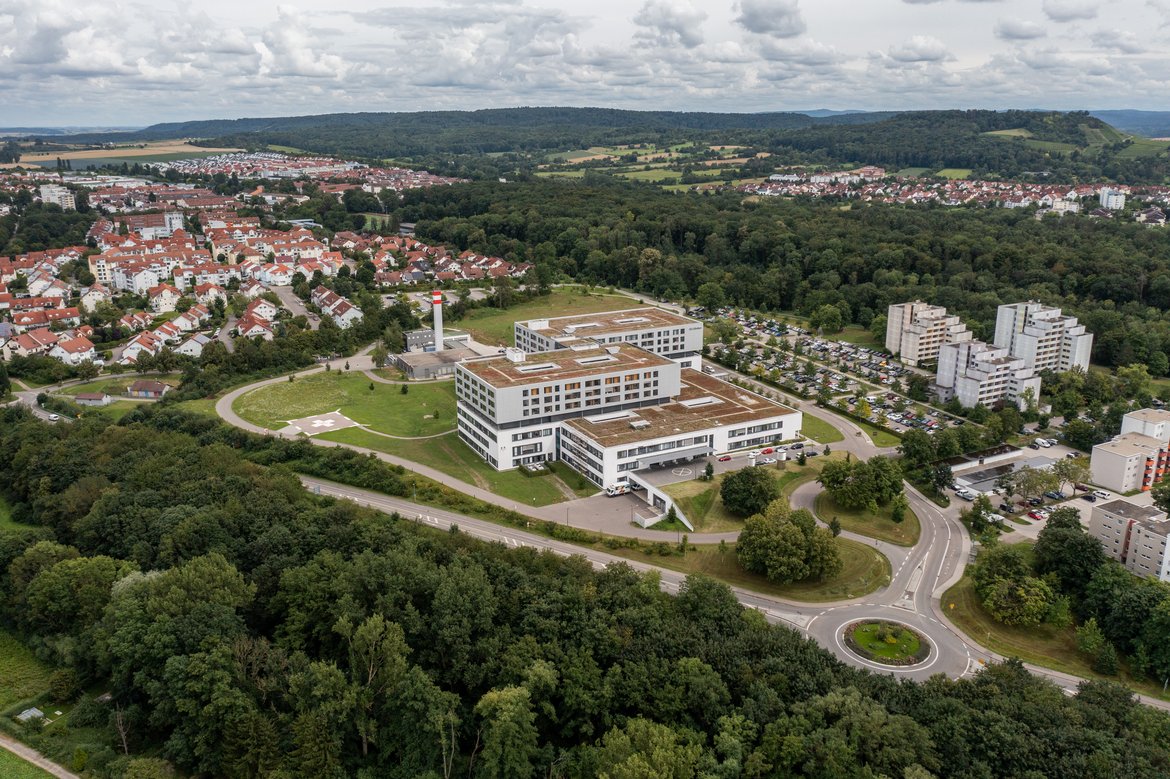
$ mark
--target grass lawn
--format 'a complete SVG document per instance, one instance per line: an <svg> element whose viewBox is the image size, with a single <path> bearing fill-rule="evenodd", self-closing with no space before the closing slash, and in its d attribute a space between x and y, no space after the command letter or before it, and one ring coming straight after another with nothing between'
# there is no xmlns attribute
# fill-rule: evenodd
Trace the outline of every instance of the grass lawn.
<svg viewBox="0 0 1170 779"><path fill-rule="evenodd" d="M831 338L871 349L884 349L884 343L875 338L871 332L867 329L859 326L852 325L845 328L839 333L830 336Z"/></svg>
<svg viewBox="0 0 1170 779"><path fill-rule="evenodd" d="M600 488L564 462L558 460L546 464L550 470L579 497L588 497L598 493Z"/></svg>
<svg viewBox="0 0 1170 779"><path fill-rule="evenodd" d="M662 488L676 503L685 516L692 522L697 532L714 533L742 530L745 518L733 514L725 507L720 496L720 489L724 478L733 470L718 475L710 482L696 479L677 483ZM779 466L756 466L773 474L782 494L789 495L800 484L816 478L819 469L798 466L795 462L789 462L783 471Z"/></svg>
<svg viewBox="0 0 1170 779"><path fill-rule="evenodd" d="M973 169L946 168L938 171L937 175L941 177L952 179L964 179L971 175Z"/></svg>
<svg viewBox="0 0 1170 779"><path fill-rule="evenodd" d="M917 177L922 175L927 172L930 168L922 167L908 167L896 171L894 175L904 177Z"/></svg>
<svg viewBox="0 0 1170 779"><path fill-rule="evenodd" d="M470 333L473 338L482 343L510 346L514 343L514 322L535 318L576 315L635 308L641 306L636 300L623 295L597 294L584 295L579 292L557 289L548 295L507 309L485 308L475 309L456 323L448 323Z"/></svg>
<svg viewBox="0 0 1170 779"><path fill-rule="evenodd" d="M84 393L104 392L113 396L124 396L127 387L141 379L160 382L175 387L179 385L182 378L180 374L171 374L159 376L148 376L144 377L134 373L129 373L118 376L109 377L62 389L61 394L73 396Z"/></svg>
<svg viewBox="0 0 1170 779"><path fill-rule="evenodd" d="M1170 143L1164 140L1160 141L1151 139L1134 137L1131 144L1117 154L1118 159L1134 159L1142 157L1155 156L1165 153L1170 147Z"/></svg>
<svg viewBox="0 0 1170 779"><path fill-rule="evenodd" d="M846 509L838 506L830 494L822 491L817 497L814 505L816 514L825 522L829 522L834 516L838 519L843 529L856 533L902 546L912 546L918 541L920 533L920 525L917 517L911 509L907 509L905 518L900 524L892 521L889 507L880 507L876 515L864 510Z"/></svg>
<svg viewBox="0 0 1170 779"><path fill-rule="evenodd" d="M48 688L49 678L53 671L52 667L38 660L31 651L7 631L0 630L0 710L4 710L45 693Z"/></svg>
<svg viewBox="0 0 1170 779"><path fill-rule="evenodd" d="M843 441L844 437L840 431L821 418L805 413L802 417L802 433L818 443L827 444Z"/></svg>
<svg viewBox="0 0 1170 779"><path fill-rule="evenodd" d="M1103 677L1093 671L1088 660L1076 649L1075 628L1058 628L1046 624L1029 627L1011 627L995 621L981 604L970 576L966 575L941 597L942 609L947 618L972 639L990 650L1007 657L1017 657L1026 662L1082 677L1119 681L1141 693L1166 700L1170 697L1162 693L1161 684L1136 683L1123 666L1120 677Z"/></svg>
<svg viewBox="0 0 1170 779"><path fill-rule="evenodd" d="M855 419L852 420L856 424L868 435L875 446L880 447L890 447L897 446L901 443L901 439L888 431L878 428L867 422Z"/></svg>
<svg viewBox="0 0 1170 779"><path fill-rule="evenodd" d="M4 498L0 496L0 531L12 529L22 529L30 526L16 522L12 517L11 512L11 508Z"/></svg>
<svg viewBox="0 0 1170 779"><path fill-rule="evenodd" d="M856 626L852 633L852 640L873 658L878 658L882 660L899 661L914 657L921 647L921 640L916 632L892 623L871 622ZM894 640L890 642L883 637L887 631Z"/></svg>
<svg viewBox="0 0 1170 779"><path fill-rule="evenodd" d="M123 416L142 405L142 403L130 400L116 401L105 407L83 407L82 416L102 416L110 419L115 422L119 421Z"/></svg>
<svg viewBox="0 0 1170 779"><path fill-rule="evenodd" d="M565 497L550 475L526 476L515 470L502 472L497 471L486 463L454 434L438 438L416 441L388 439L357 428L349 428L323 434L316 437L367 448L405 458L441 471L459 480L488 490L519 503L532 506L541 506L563 501Z"/></svg>
<svg viewBox="0 0 1170 779"><path fill-rule="evenodd" d="M837 541L843 565L842 573L831 579L819 582L810 581L779 585L768 581L765 577L747 572L738 564L733 543L722 548L717 545L700 545L683 556L668 556L648 555L642 551L626 549L604 550L613 554L689 574L702 573L730 584L796 601L811 602L823 602L859 597L885 586L890 580L890 562L872 547L840 537Z"/></svg>
<svg viewBox="0 0 1170 779"><path fill-rule="evenodd" d="M0 775L8 779L51 779L52 775L4 749L0 749Z"/></svg>
<svg viewBox="0 0 1170 779"><path fill-rule="evenodd" d="M400 386L372 382L360 373L330 371L299 378L292 382L283 381L248 392L235 401L233 408L244 419L271 429L282 429L287 421L340 409L344 415L377 431L397 436L424 436L451 431L455 425L455 395L454 382L431 383L410 385L407 394L401 394ZM437 412L439 418L428 418Z"/></svg>
<svg viewBox="0 0 1170 779"><path fill-rule="evenodd" d="M219 418L215 411L215 407L217 400L213 398L202 398L200 399L185 401L175 404L175 408L210 417Z"/></svg>
<svg viewBox="0 0 1170 779"><path fill-rule="evenodd" d="M578 178L583 178L587 171L578 169L579 170L553 171L549 171L543 170L534 172L537 177L551 177Z"/></svg>

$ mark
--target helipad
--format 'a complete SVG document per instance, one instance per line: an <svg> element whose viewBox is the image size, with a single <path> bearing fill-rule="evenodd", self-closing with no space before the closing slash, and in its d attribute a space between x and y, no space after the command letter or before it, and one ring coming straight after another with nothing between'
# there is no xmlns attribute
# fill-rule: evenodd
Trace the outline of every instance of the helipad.
<svg viewBox="0 0 1170 779"><path fill-rule="evenodd" d="M357 426L359 424L339 412L335 411L289 421L289 426L297 432L312 436L321 433Z"/></svg>

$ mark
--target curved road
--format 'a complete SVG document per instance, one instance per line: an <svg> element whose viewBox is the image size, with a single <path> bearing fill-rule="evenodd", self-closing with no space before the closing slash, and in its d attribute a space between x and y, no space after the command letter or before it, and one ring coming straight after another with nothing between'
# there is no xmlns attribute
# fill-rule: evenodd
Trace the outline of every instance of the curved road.
<svg viewBox="0 0 1170 779"><path fill-rule="evenodd" d="M958 520L958 507L942 510L911 486L906 484L906 496L922 527L919 542L911 549L852 534L847 535L880 550L892 563L891 583L885 588L860 598L825 604L801 604L736 587L731 588L742 605L759 610L769 621L796 628L851 665L920 681L940 672L955 679L976 672L983 664L1006 659L982 647L943 618L946 609L940 601L942 594L961 578L972 547L968 535ZM316 493L346 499L442 529L455 525L478 538L515 547L527 546L566 555L580 555L599 568L620 561L637 569L657 572L664 590L676 594L686 574L548 538L544 536L318 478L302 477L302 482ZM885 619L910 625L928 638L933 650L924 662L914 667L893 668L872 663L855 655L844 646L842 636L846 624L863 619ZM859 427L811 404L801 404L801 410L825 419L846 432L846 440L834 446L864 458L893 451L875 447ZM217 401L216 412L229 423L261 434L277 434L241 419L231 408L233 401L250 390L288 379L279 377L234 390ZM460 484L461 491L487 502L515 510L541 521L549 518L475 486ZM446 484L450 476L404 459L357 447L352 447ZM1072 692L1082 679L1029 664L1028 669ZM793 506L810 508L817 487L810 482L793 493ZM628 535L674 541L675 534L630 527ZM692 543L714 543L735 538L735 533L689 535ZM1139 696L1143 702L1170 711L1170 702ZM576 522L566 513L567 524L594 529L579 518ZM310 438L315 445L339 446L343 444ZM318 366L295 375L302 376L324 370Z"/></svg>

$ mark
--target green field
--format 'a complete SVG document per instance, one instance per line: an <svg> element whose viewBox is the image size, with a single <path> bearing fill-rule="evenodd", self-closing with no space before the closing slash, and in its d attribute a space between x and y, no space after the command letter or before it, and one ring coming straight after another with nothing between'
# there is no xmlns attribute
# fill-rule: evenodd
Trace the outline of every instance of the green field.
<svg viewBox="0 0 1170 779"><path fill-rule="evenodd" d="M454 434L437 438L413 441L386 438L358 428L350 428L323 434L315 437L366 448L400 457L438 470L459 480L490 491L521 504L532 506L541 506L564 501L566 497L552 475L526 476L518 471L497 471L489 465Z"/></svg>
<svg viewBox="0 0 1170 779"><path fill-rule="evenodd" d="M576 315L641 307L637 300L622 295L596 294L583 295L578 292L558 289L548 295L507 309L483 308L474 309L466 316L458 321L458 327L469 332L474 339L482 343L509 346L514 344L514 322L535 318Z"/></svg>
<svg viewBox="0 0 1170 779"><path fill-rule="evenodd" d="M938 170L937 174L938 176L950 179L964 179L970 176L973 169L949 168Z"/></svg>
<svg viewBox="0 0 1170 779"><path fill-rule="evenodd" d="M851 540L838 538L837 542L843 565L840 575L824 581L810 581L779 585L769 581L765 577L749 573L740 566L735 555L735 545L700 545L683 556L649 556L644 552L629 549L605 550L613 554L689 574L705 574L731 585L796 601L807 602L823 602L859 597L887 585L890 580L890 562L872 547Z"/></svg>
<svg viewBox="0 0 1170 779"><path fill-rule="evenodd" d="M534 172L536 176L541 177L582 178L585 176L587 171L583 169L578 169L574 170L554 171L543 170Z"/></svg>
<svg viewBox="0 0 1170 779"><path fill-rule="evenodd" d="M868 329L855 325L850 325L842 330L840 333L834 334L828 337L839 341L843 341L871 349L884 349L884 343L875 337Z"/></svg>
<svg viewBox="0 0 1170 779"><path fill-rule="evenodd" d="M0 775L6 779L51 779L52 775L45 771L27 762L6 750L0 749Z"/></svg>
<svg viewBox="0 0 1170 779"><path fill-rule="evenodd" d="M290 382L284 381L268 385L242 395L233 405L233 410L248 421L272 429L281 429L290 420L339 410L344 415L379 432L399 436L426 436L452 431L455 425L455 401L454 382L447 382L406 385L390 385L373 382L362 374L331 371L315 374ZM401 394L400 386L408 386L408 394Z"/></svg>
<svg viewBox="0 0 1170 779"><path fill-rule="evenodd" d="M107 418L114 422L121 420L124 416L142 405L142 401L125 400L121 401L117 401L105 407L83 407L81 415L86 417L93 416L102 416Z"/></svg>
<svg viewBox="0 0 1170 779"><path fill-rule="evenodd" d="M830 444L844 440L844 436L839 430L820 418L807 414L802 414L802 434L821 444Z"/></svg>
<svg viewBox="0 0 1170 779"><path fill-rule="evenodd" d="M917 177L922 175L927 172L930 168L922 167L908 167L896 171L894 175L904 177Z"/></svg>
<svg viewBox="0 0 1170 779"><path fill-rule="evenodd" d="M885 430L864 421L853 419L852 421L866 433L876 447L880 448L891 447L899 445L901 441L899 437Z"/></svg>
<svg viewBox="0 0 1170 779"><path fill-rule="evenodd" d="M737 531L742 529L745 518L737 516L726 509L720 496L720 489L724 478L733 470L718 475L711 481L693 480L676 483L662 488L677 504L682 513L691 521L697 532L712 533ZM754 466L765 468L773 475L782 491L803 475L805 481L815 477L815 471L800 468L793 463L792 470L778 471L779 466Z"/></svg>
<svg viewBox="0 0 1170 779"><path fill-rule="evenodd" d="M1134 159L1144 157L1158 156L1167 152L1170 147L1170 143L1164 140L1160 141L1152 139L1133 137L1133 143L1125 148L1116 155L1121 159Z"/></svg>
<svg viewBox="0 0 1170 779"><path fill-rule="evenodd" d="M182 378L180 374L156 375L142 377L133 373L127 373L120 376L100 379L86 383L62 389L60 393L65 395L74 396L84 393L103 392L113 396L124 396L127 387L136 381L142 379L164 383L176 388L180 383Z"/></svg>
<svg viewBox="0 0 1170 779"><path fill-rule="evenodd" d="M816 498L814 506L817 516L826 523L836 516L844 530L907 547L915 545L920 537L920 526L919 521L913 510L908 508L904 520L900 523L894 523L890 517L890 506L880 507L875 515L864 509L848 509L838 506L831 495L823 491Z"/></svg>
<svg viewBox="0 0 1170 779"><path fill-rule="evenodd" d="M131 165L136 163L143 164L202 158L224 154L221 150L207 152L182 152L119 156L115 154L105 157L71 158L71 162L74 170L84 170L90 168L119 166L125 163ZM56 168L56 159L30 161L22 164L38 166L44 168Z"/></svg>
<svg viewBox="0 0 1170 779"><path fill-rule="evenodd" d="M280 145L274 145L270 144L267 148L272 151L290 154L308 154L305 150L295 147Z"/></svg>
<svg viewBox="0 0 1170 779"><path fill-rule="evenodd" d="M5 710L17 704L33 699L47 691L52 668L36 658L32 651L6 631L0 629L0 710Z"/></svg>
<svg viewBox="0 0 1170 779"><path fill-rule="evenodd" d="M1024 128L1012 128L1014 129L1009 129L985 132L984 135L1003 137L1017 137L1030 138L1034 135L1030 131Z"/></svg>
<svg viewBox="0 0 1170 779"><path fill-rule="evenodd" d="M19 529L28 527L12 519L11 508L4 498L0 496L0 531L11 529Z"/></svg>

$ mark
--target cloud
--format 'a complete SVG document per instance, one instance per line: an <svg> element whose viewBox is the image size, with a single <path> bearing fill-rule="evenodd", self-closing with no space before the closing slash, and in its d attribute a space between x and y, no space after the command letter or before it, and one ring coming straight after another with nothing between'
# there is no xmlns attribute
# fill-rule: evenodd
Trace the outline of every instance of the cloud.
<svg viewBox="0 0 1170 779"><path fill-rule="evenodd" d="M952 56L948 48L938 39L931 36L915 35L901 45L891 47L889 51L889 57L894 60L905 63L926 62L939 62L950 59Z"/></svg>
<svg viewBox="0 0 1170 779"><path fill-rule="evenodd" d="M662 45L671 45L679 43L688 48L694 48L703 42L703 35L699 25L708 17L706 13L694 7L688 2L673 2L669 0L647 0L634 18L634 23L645 30L642 36Z"/></svg>
<svg viewBox="0 0 1170 779"><path fill-rule="evenodd" d="M736 6L738 14L735 18L735 22L749 32L770 35L783 38L795 37L806 31L806 25L796 0L741 0Z"/></svg>
<svg viewBox="0 0 1170 779"><path fill-rule="evenodd" d="M1089 0L1044 0L1042 7L1045 14L1053 21L1061 23L1082 20L1087 20L1095 18L1098 12L1098 4Z"/></svg>
<svg viewBox="0 0 1170 779"><path fill-rule="evenodd" d="M1127 54L1137 54L1145 52L1146 48L1139 43L1135 34L1131 32L1114 29L1101 30L1091 35L1091 42L1098 48L1117 51Z"/></svg>
<svg viewBox="0 0 1170 779"><path fill-rule="evenodd" d="M996 37L1005 40L1013 41L1022 40L1031 40L1044 37L1047 33L1042 26L1037 23L1011 18L997 20L994 30Z"/></svg>

